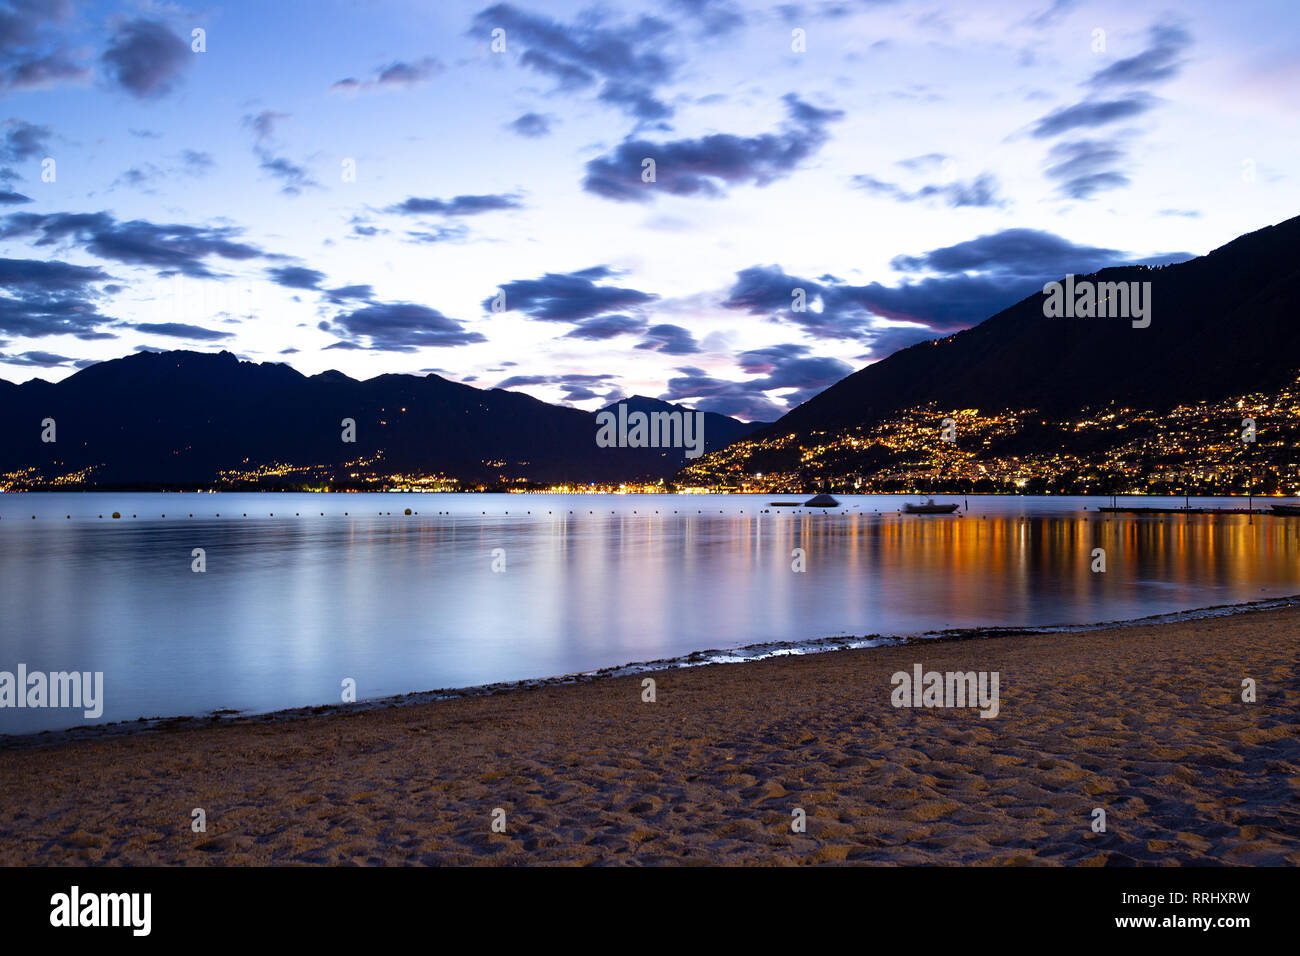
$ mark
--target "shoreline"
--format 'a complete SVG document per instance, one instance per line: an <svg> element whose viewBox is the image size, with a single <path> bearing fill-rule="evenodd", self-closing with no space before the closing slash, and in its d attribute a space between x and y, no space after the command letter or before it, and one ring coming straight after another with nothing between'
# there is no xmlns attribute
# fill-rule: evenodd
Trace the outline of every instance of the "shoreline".
<svg viewBox="0 0 1300 956"><path fill-rule="evenodd" d="M270 723L242 723L0 751L0 865L790 865L858 863L896 865L1300 865L1300 641L1300 606L1131 627L1026 635L1016 640L934 640L825 654L771 656L746 667L694 666L656 674L656 700L647 702L638 675ZM915 709L891 702L892 675L916 668L1000 673L1000 710L988 720L970 706ZM195 808L205 813L206 831L190 827ZM1243 677L1257 686L1257 698L1243 699ZM1099 808L1107 814L1105 832L1092 829ZM791 827L802 810L806 828Z"/></svg>
<svg viewBox="0 0 1300 956"><path fill-rule="evenodd" d="M878 648L1129 629L1204 620L1300 607L1300 593L1276 598L1198 608L1141 617L1074 625L1044 625L953 628L910 635L876 635L815 638L803 641L762 642L729 649L711 648L669 658L631 662L588 671L449 688L437 688L363 699L351 704L325 704L261 711L220 709L204 714L146 717L23 734L0 734L0 752L60 746L105 739L219 727L281 724L317 718L421 706L446 701L490 697L549 687L575 686L605 680L692 668L747 664L783 657L818 655Z"/></svg>

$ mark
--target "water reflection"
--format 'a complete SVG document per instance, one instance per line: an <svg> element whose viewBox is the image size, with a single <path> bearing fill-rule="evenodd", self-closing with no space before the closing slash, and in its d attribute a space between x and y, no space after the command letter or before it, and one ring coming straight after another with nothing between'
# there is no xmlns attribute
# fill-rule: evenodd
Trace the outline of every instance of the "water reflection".
<svg viewBox="0 0 1300 956"><path fill-rule="evenodd" d="M953 627L1091 623L1300 593L1300 520L1255 516L1101 516L1093 499L976 499L965 517L923 518L876 513L897 510L898 498L848 498L841 512L769 512L765 498L376 495L5 495L0 504L0 669L105 671L105 721L223 709L266 710L339 701L341 680L354 677L361 697L551 675L759 642L845 635L906 634ZM24 732L83 723L78 712L0 709L0 733ZM206 549L207 573L191 572L191 551ZM1097 548L1105 550L1106 573L1091 571ZM493 549L504 549L505 571L493 572ZM806 571L793 572L794 549L803 549ZM97 518L116 509L137 519Z"/></svg>

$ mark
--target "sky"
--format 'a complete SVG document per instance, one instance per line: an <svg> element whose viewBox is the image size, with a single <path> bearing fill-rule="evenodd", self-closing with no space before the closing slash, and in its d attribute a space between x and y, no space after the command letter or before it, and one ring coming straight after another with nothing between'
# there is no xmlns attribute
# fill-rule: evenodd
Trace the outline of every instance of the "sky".
<svg viewBox="0 0 1300 956"><path fill-rule="evenodd" d="M642 4L430 2L426 0L286 0L206 5L0 0L0 379L57 381L90 364L147 349L227 350L254 362L286 362L307 375L334 368L354 377L429 372L482 388L505 387L589 410L638 393L751 420L772 420L846 375L903 347L975 324L1061 276L1129 262L1178 262L1300 213L1300 6L1290 1L1153 3L1068 0L823 0L772 4L734 0L661 0Z"/></svg>

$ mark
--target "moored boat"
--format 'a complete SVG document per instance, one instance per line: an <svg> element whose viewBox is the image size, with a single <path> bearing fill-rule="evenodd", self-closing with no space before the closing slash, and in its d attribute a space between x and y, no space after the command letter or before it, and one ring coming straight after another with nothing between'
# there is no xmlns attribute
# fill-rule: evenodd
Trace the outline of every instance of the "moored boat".
<svg viewBox="0 0 1300 956"><path fill-rule="evenodd" d="M818 494L804 503L804 507L819 507L823 508L840 506L839 501L827 494Z"/></svg>
<svg viewBox="0 0 1300 956"><path fill-rule="evenodd" d="M1290 505L1279 504L1271 506L1271 513L1280 516L1300 516L1300 505Z"/></svg>
<svg viewBox="0 0 1300 956"><path fill-rule="evenodd" d="M931 498L924 504L915 504L910 502L904 503L904 512L908 514L952 514L958 509L959 505L955 503L949 504L938 504Z"/></svg>

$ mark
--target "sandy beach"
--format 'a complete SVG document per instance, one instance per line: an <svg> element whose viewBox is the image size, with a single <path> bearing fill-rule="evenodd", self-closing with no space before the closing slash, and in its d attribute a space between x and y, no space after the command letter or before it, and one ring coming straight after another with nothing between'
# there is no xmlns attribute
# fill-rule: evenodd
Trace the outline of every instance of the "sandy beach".
<svg viewBox="0 0 1300 956"><path fill-rule="evenodd" d="M350 713L131 734L0 750L0 864L834 864L1298 865L1300 856L1300 608L1087 632L922 643L657 672L655 702L642 702L642 675ZM898 708L891 704L891 675L919 664L928 670L999 672L1000 709L990 720L971 708ZM1241 701L1243 678L1256 681L1258 701ZM192 809L205 810L207 832L191 831ZM1094 808L1106 810L1106 833L1092 832ZM806 833L791 832L795 808L806 813ZM504 810L504 833L491 829L496 809Z"/></svg>

